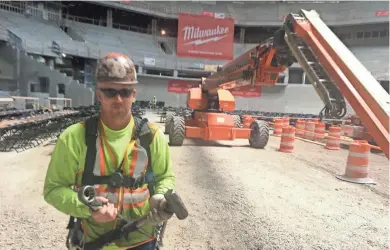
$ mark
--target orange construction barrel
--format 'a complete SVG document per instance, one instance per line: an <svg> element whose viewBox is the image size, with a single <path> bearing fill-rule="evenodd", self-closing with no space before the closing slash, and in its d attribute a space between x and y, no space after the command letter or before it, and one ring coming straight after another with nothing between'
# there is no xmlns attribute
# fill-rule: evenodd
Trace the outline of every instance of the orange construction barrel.
<svg viewBox="0 0 390 250"><path fill-rule="evenodd" d="M302 137L302 138L304 137L305 127L305 121L300 119L298 119L296 123L296 136L298 137Z"/></svg>
<svg viewBox="0 0 390 250"><path fill-rule="evenodd" d="M282 127L282 133L281 138L280 147L279 151L288 153L293 152L295 139L295 128L292 126Z"/></svg>
<svg viewBox="0 0 390 250"><path fill-rule="evenodd" d="M282 130L284 123L283 119L279 118L275 118L274 121L274 130L273 134L276 136L281 136L282 132Z"/></svg>
<svg viewBox="0 0 390 250"><path fill-rule="evenodd" d="M330 150L340 150L340 144L341 132L341 128L338 126L331 126L329 129L326 143L325 148L329 149Z"/></svg>
<svg viewBox="0 0 390 250"><path fill-rule="evenodd" d="M281 118L283 119L283 127L286 127L290 125L289 123L290 121L289 117L285 117Z"/></svg>
<svg viewBox="0 0 390 250"><path fill-rule="evenodd" d="M317 141L321 142L324 141L325 137L325 123L319 122L315 124L315 131L314 140Z"/></svg>
<svg viewBox="0 0 390 250"><path fill-rule="evenodd" d="M365 141L355 141L350 144L346 167L344 175L337 175L336 178L345 181L354 183L365 184L376 184L371 178L368 178L369 162L369 157L371 146Z"/></svg>
<svg viewBox="0 0 390 250"><path fill-rule="evenodd" d="M315 123L311 121L306 121L305 125L305 129L304 138L310 140L314 140L314 133L315 127Z"/></svg>
<svg viewBox="0 0 390 250"><path fill-rule="evenodd" d="M319 123L319 118L313 118L310 120L316 124L317 123Z"/></svg>

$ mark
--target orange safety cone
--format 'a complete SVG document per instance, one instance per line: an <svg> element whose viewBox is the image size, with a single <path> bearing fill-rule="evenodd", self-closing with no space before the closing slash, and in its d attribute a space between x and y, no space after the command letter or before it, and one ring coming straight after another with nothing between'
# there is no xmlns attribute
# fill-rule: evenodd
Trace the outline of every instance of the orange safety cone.
<svg viewBox="0 0 390 250"><path fill-rule="evenodd" d="M324 141L325 137L325 123L319 122L315 124L315 131L314 140L317 141L321 142Z"/></svg>
<svg viewBox="0 0 390 250"><path fill-rule="evenodd" d="M319 118L312 118L311 121L315 123L315 124L319 123Z"/></svg>
<svg viewBox="0 0 390 250"><path fill-rule="evenodd" d="M311 121L306 121L305 125L305 129L304 138L310 140L314 140L314 133L315 127L315 123Z"/></svg>
<svg viewBox="0 0 390 250"><path fill-rule="evenodd" d="M375 181L368 177L369 161L369 157L371 146L365 141L355 141L350 144L349 148L349 152L347 162L345 173L344 175L337 175L336 178L344 181L361 184L375 184Z"/></svg>
<svg viewBox="0 0 390 250"><path fill-rule="evenodd" d="M331 126L329 129L328 135L326 143L325 148L331 150L340 150L340 144L341 132L341 128L338 126Z"/></svg>
<svg viewBox="0 0 390 250"><path fill-rule="evenodd" d="M282 123L284 122L283 119L279 118L275 118L274 121L274 130L273 134L276 136L281 136L282 134L282 129L284 124Z"/></svg>
<svg viewBox="0 0 390 250"><path fill-rule="evenodd" d="M282 133L279 151L288 153L293 152L295 139L295 127L292 126L282 127Z"/></svg>
<svg viewBox="0 0 390 250"><path fill-rule="evenodd" d="M298 119L296 123L296 136L298 137L302 137L302 138L304 137L305 127L305 121L300 119Z"/></svg>

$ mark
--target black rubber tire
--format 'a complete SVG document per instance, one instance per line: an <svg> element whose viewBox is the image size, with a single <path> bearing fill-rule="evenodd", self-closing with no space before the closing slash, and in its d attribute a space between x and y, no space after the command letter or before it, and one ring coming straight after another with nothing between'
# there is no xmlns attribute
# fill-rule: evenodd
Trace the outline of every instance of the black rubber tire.
<svg viewBox="0 0 390 250"><path fill-rule="evenodd" d="M170 127L169 136L169 142L171 146L182 146L183 143L185 138L185 122L184 117L178 116L174 116L176 117L173 117Z"/></svg>
<svg viewBox="0 0 390 250"><path fill-rule="evenodd" d="M174 113L170 112L168 113L167 114L165 120L165 129L164 134L169 134L170 128L170 126L172 122L174 115Z"/></svg>
<svg viewBox="0 0 390 250"><path fill-rule="evenodd" d="M256 148L262 149L268 144L269 138L269 127L267 122L265 121L256 120L252 122L250 126L251 130L249 141L251 147Z"/></svg>
<svg viewBox="0 0 390 250"><path fill-rule="evenodd" d="M232 116L233 118L234 127L236 128L242 128L243 126L243 124L242 123L239 115L234 115Z"/></svg>

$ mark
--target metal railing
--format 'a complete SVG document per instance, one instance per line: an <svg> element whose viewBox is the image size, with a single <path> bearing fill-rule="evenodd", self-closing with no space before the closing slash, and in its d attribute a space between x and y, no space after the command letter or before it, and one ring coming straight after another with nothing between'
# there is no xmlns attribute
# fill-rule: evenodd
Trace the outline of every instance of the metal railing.
<svg viewBox="0 0 390 250"><path fill-rule="evenodd" d="M184 13L199 14L203 11L199 10L194 10L190 8L180 7L175 8L160 6L161 5L156 6L156 4L152 3L148 3L137 1L133 1L129 2L119 2L119 4L126 6L143 9L147 10L151 12L160 13L171 15L177 15L180 13ZM238 16L235 16L231 13L227 11L224 11L225 17L232 18L238 18Z"/></svg>
<svg viewBox="0 0 390 250"><path fill-rule="evenodd" d="M289 12L291 8L289 5L295 4L296 9L303 8L312 8L313 2L303 2L299 3L274 3L263 8L263 3L259 3L258 6L252 5L245 7L236 7L229 3L229 7L233 7L233 11L226 7L223 10L222 6L220 12L224 13L226 17L235 19L242 24L249 23L253 24L256 23L260 26L267 22L275 24L283 22L283 16ZM378 20L375 16L375 7L371 10L367 10L367 6L371 5L369 2L362 2L360 6L356 9L356 3L343 1L324 1L321 3L314 3L318 6L318 10L324 20L331 21L335 24L342 23L346 25L359 23L370 22ZM198 5L199 7L195 9L187 3L187 7L181 5L176 5L176 7L166 7L156 3L133 1L127 2L117 2L117 4L131 8L145 9L143 10L153 13L177 16L180 12L196 14L200 14L203 10L207 10L207 6ZM387 9L388 7L382 5L382 8ZM247 14L249 13L256 13L253 15ZM175 2L171 2L171 4L176 4ZM332 8L328 8L331 4ZM271 6L274 8L266 8ZM321 11L326 9L326 11ZM372 13L372 15L367 13Z"/></svg>

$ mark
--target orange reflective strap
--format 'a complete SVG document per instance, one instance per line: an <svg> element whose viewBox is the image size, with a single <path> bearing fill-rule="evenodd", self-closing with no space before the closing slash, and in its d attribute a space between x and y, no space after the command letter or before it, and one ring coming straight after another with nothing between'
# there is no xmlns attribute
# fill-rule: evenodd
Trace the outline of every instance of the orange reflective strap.
<svg viewBox="0 0 390 250"><path fill-rule="evenodd" d="M145 200L133 203L134 202L128 203L124 203L123 206L124 209L132 209L140 207L142 207L150 197L150 195L148 192L148 196ZM146 185L145 187L141 187L137 189L133 190L129 189L124 189L124 194L132 194L130 195L137 194L141 194L148 191L148 187Z"/></svg>
<svg viewBox="0 0 390 250"><path fill-rule="evenodd" d="M136 149L135 141L132 141L129 145L129 147L133 147L132 157L131 162L129 168L129 175L132 176L133 176L135 167L136 166L136 162L138 157L138 151L134 149Z"/></svg>
<svg viewBox="0 0 390 250"><path fill-rule="evenodd" d="M101 176L105 176L106 172L105 163L105 157L103 147L102 138L100 135L99 140L100 145L99 150L99 161L100 165L99 163L100 172Z"/></svg>
<svg viewBox="0 0 390 250"><path fill-rule="evenodd" d="M106 167L109 162L109 157L117 170L118 166L119 167L125 172L126 159L130 150L132 149L132 157L131 162L129 165L129 176L133 176L135 169L138 157L138 152L135 140L131 140L132 136L126 148L126 150L123 159L120 166L118 165L118 161L115 156L111 147L108 142L108 139L105 132L102 122L100 120L99 125L99 131L101 132L99 138L100 149L99 150L99 164L100 172L101 176L106 176L107 171ZM136 202L133 204L125 202L125 194L128 200L128 194L132 194L143 193L147 187L140 188L135 190L127 190L122 187L118 189L114 189L101 185L100 184L96 190L98 194L101 193L101 194L108 193L116 194L117 198L117 202L113 205L118 209L118 214L122 212L123 209L130 209L134 208L141 207L145 204L148 199L141 201ZM119 220L115 220L114 223L113 228L116 228L118 221ZM132 134L136 133L135 132L135 125L132 130ZM104 152L107 148L108 152L108 156ZM151 196L148 194L148 198ZM104 147L105 144L106 149ZM147 166L146 164L145 170Z"/></svg>
<svg viewBox="0 0 390 250"><path fill-rule="evenodd" d="M100 129L102 135L99 137L100 141L100 150L99 154L100 164L100 168L101 176L105 176L106 174L106 160L108 163L108 160L105 155L103 147L104 147L103 143L103 139L110 156L110 158L113 162L115 168L118 168L117 162L116 158L113 153L111 146L109 145L107 137L101 121L99 123L99 131ZM114 205L114 207L118 209L118 213L122 213L121 212L123 205L123 188L121 187L120 186L119 190L111 190L112 193L117 193L118 197L118 201ZM115 220L113 227L113 230L117 225L117 221L119 220ZM126 149L124 157L126 157L128 152L128 150ZM122 170L124 165L124 161L123 159L122 166Z"/></svg>

